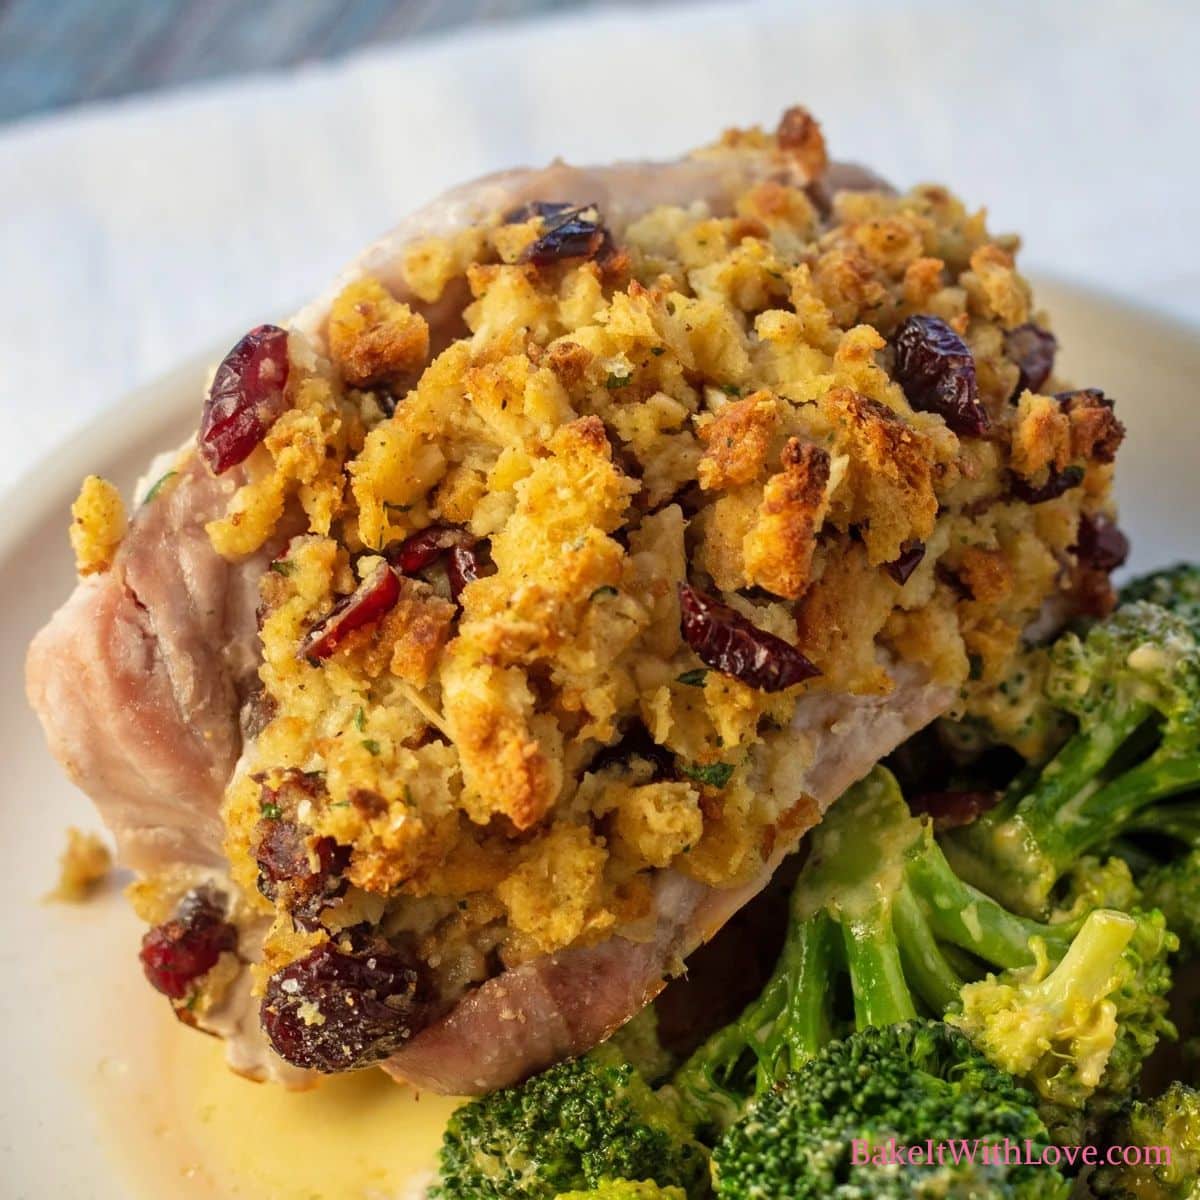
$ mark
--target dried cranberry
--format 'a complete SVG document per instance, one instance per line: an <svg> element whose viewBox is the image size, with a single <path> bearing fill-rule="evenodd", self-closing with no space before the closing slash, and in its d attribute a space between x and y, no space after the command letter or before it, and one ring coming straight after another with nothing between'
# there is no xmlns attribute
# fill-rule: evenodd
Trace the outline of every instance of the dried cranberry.
<svg viewBox="0 0 1200 1200"><path fill-rule="evenodd" d="M883 568L890 577L898 584L902 586L906 583L923 560L926 553L926 545L920 541L911 541L904 545L899 556L890 562L883 564Z"/></svg>
<svg viewBox="0 0 1200 1200"><path fill-rule="evenodd" d="M952 431L961 436L979 436L987 432L990 426L988 415L978 400L975 361L965 342L944 320L930 315L913 315L901 325L894 338L896 377L913 409L941 414Z"/></svg>
<svg viewBox="0 0 1200 1200"><path fill-rule="evenodd" d="M447 572L452 597L457 603L464 588L481 577L481 565L476 550L472 547L456 546L449 553Z"/></svg>
<svg viewBox="0 0 1200 1200"><path fill-rule="evenodd" d="M670 751L655 741L642 721L637 721L613 744L602 747L588 765L587 770L592 773L598 773L615 764L627 769L635 758L643 759L653 767L654 779L670 778L674 776L675 760Z"/></svg>
<svg viewBox="0 0 1200 1200"><path fill-rule="evenodd" d="M932 818L935 830L941 831L971 824L981 815L997 805L1001 796L998 792L971 790L949 790L937 792L925 792L910 800L910 809L914 815L927 814Z"/></svg>
<svg viewBox="0 0 1200 1200"><path fill-rule="evenodd" d="M442 555L456 547L468 547L474 544L475 539L471 533L462 527L444 524L434 524L407 538L397 547L385 552L390 562L406 574L415 574L437 561Z"/></svg>
<svg viewBox="0 0 1200 1200"><path fill-rule="evenodd" d="M682 583L679 587L682 633L688 644L706 665L763 691L772 692L780 691L820 674L819 669L793 645L755 625L731 608L713 597Z"/></svg>
<svg viewBox="0 0 1200 1200"><path fill-rule="evenodd" d="M394 569L382 562L359 586L353 593L339 601L328 615L312 629L302 643L299 652L301 658L320 661L329 658L351 632L376 622L394 607L400 596L400 583Z"/></svg>
<svg viewBox="0 0 1200 1200"><path fill-rule="evenodd" d="M260 685L252 690L243 702L239 714L239 726L244 739L249 740L258 737L276 716L278 709L277 701Z"/></svg>
<svg viewBox="0 0 1200 1200"><path fill-rule="evenodd" d="M173 918L149 930L142 939L140 958L146 977L154 988L174 1000L184 999L196 981L215 966L222 952L235 950L237 943L237 931L225 918L219 899L208 890L194 890L185 896Z"/></svg>
<svg viewBox="0 0 1200 1200"><path fill-rule="evenodd" d="M270 976L261 1009L263 1027L276 1052L292 1065L332 1073L370 1065L390 1055L433 1019L432 990L425 969L416 961L391 951L347 955L327 942Z"/></svg>
<svg viewBox="0 0 1200 1200"><path fill-rule="evenodd" d="M1060 471L1051 468L1045 483L1041 485L1033 485L1019 475L1013 474L1010 481L1012 495L1017 499L1029 504L1038 504L1055 499L1082 483L1085 473L1083 467L1072 465Z"/></svg>
<svg viewBox="0 0 1200 1200"><path fill-rule="evenodd" d="M288 820L277 818L260 821L262 831L255 856L259 867L258 886L263 895L273 902L282 898L290 911L314 915L324 901L344 891L346 885L341 876L349 864L350 849L328 836L317 838L312 843L310 852L309 840L304 831ZM312 855L316 855L317 865L312 864Z"/></svg>
<svg viewBox="0 0 1200 1200"><path fill-rule="evenodd" d="M516 207L505 213L502 219L504 224L517 224L524 223L535 217L553 218L573 210L576 206L569 202L533 200Z"/></svg>
<svg viewBox="0 0 1200 1200"><path fill-rule="evenodd" d="M1026 389L1036 393L1041 389L1053 371L1058 341L1052 333L1031 322L1012 328L1006 335L1006 348L1008 356L1018 365L1019 377L1013 398L1017 398Z"/></svg>
<svg viewBox="0 0 1200 1200"><path fill-rule="evenodd" d="M581 206L562 210L550 216L543 216L544 232L521 253L520 261L544 268L569 259L594 259L612 250L612 237L601 223L594 206Z"/></svg>
<svg viewBox="0 0 1200 1200"><path fill-rule="evenodd" d="M1081 562L1105 573L1115 570L1124 564L1128 557L1130 546L1129 540L1113 522L1102 514L1091 515L1085 514L1080 517L1076 544L1073 549Z"/></svg>
<svg viewBox="0 0 1200 1200"><path fill-rule="evenodd" d="M244 461L263 439L269 429L287 407L285 392L288 375L288 334L274 325L262 325L252 330L239 341L218 367L205 403L198 440L201 454L214 473L219 474Z"/></svg>

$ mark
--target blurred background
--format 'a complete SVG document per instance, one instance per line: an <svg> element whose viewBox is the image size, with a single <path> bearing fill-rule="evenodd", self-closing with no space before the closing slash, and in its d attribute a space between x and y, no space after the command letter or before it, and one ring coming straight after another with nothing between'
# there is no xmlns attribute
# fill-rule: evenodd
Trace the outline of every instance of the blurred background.
<svg viewBox="0 0 1200 1200"><path fill-rule="evenodd" d="M252 0L3 0L0 4L0 121L99 99L253 71L283 68L338 57L363 46L390 44L419 35L471 24L491 24L515 17L606 6L611 0ZM652 7L670 0L643 0L641 7Z"/></svg>
<svg viewBox="0 0 1200 1200"><path fill-rule="evenodd" d="M0 444L0 488L129 390L193 354L218 352L250 323L282 316L325 285L342 263L401 214L454 182L499 167L562 156L579 161L676 154L734 123L773 122L787 103L802 101L822 120L834 156L867 162L900 185L936 178L990 212L993 228L1022 232L1026 269L1118 294L1189 322L1200 323L1200 254L1197 237L1200 6L1192 0L888 0L588 3L549 0L0 0L0 402L8 425Z"/></svg>

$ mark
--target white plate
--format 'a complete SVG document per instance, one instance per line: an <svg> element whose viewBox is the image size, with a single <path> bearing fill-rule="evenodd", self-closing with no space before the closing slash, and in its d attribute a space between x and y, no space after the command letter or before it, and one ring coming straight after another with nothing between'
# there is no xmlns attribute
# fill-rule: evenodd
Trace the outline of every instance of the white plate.
<svg viewBox="0 0 1200 1200"><path fill-rule="evenodd" d="M85 799L62 778L23 699L23 655L30 637L73 584L66 534L67 510L83 474L94 470L128 488L156 451L179 442L194 426L207 361L196 361L131 396L37 469L7 498L0 534L0 570L7 612L0 634L0 695L6 696L2 759L6 799L0 812L0 1060L7 1077L0 1095L0 1197L114 1200L119 1197L197 1194L179 1172L191 1170L203 1182L204 1162L220 1157L204 1144L206 1133L221 1126L205 1108L219 1094L180 1074L191 1050L179 1055L181 1040L198 1036L174 1025L141 979L135 956L139 930L115 892L81 908L42 904L39 898L53 886L66 825L99 826ZM1180 557L1200 557L1200 396L1200 335L1160 316L1071 286L1043 282L1037 301L1051 312L1062 345L1062 372L1079 384L1104 387L1130 431L1118 463L1122 522L1135 543L1133 566L1142 569ZM272 1191L283 1200L311 1200L313 1191ZM222 1194L237 1194L226 1180Z"/></svg>

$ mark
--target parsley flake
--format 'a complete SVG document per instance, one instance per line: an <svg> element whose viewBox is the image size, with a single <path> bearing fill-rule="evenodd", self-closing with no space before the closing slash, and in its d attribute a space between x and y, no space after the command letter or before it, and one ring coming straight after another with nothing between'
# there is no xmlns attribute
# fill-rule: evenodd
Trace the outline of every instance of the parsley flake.
<svg viewBox="0 0 1200 1200"><path fill-rule="evenodd" d="M175 470L170 470L165 473L153 484L144 497L143 503L148 503L155 499L165 484L179 473Z"/></svg>
<svg viewBox="0 0 1200 1200"><path fill-rule="evenodd" d="M373 756L378 756L381 752L381 748L379 742L374 739L364 739L362 742L363 747Z"/></svg>
<svg viewBox="0 0 1200 1200"><path fill-rule="evenodd" d="M679 763L679 770L687 777L704 785L717 789L723 788L729 782L734 770L734 765L727 763L718 762L704 765L697 764Z"/></svg>
<svg viewBox="0 0 1200 1200"><path fill-rule="evenodd" d="M707 669L703 668L696 668L684 672L677 677L677 682L687 686L698 687L703 687L705 683L707 675Z"/></svg>

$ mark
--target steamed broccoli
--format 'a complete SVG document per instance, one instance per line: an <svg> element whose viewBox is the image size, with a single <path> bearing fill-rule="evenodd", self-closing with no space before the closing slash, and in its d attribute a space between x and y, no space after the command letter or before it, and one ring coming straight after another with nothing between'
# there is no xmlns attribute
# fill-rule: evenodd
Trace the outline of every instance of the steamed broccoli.
<svg viewBox="0 0 1200 1200"><path fill-rule="evenodd" d="M687 1200L687 1196L681 1189L674 1187L661 1187L655 1183L620 1180L612 1182L604 1183L594 1190L562 1193L555 1200Z"/></svg>
<svg viewBox="0 0 1200 1200"><path fill-rule="evenodd" d="M1122 837L1151 805L1200 786L1200 636L1185 616L1143 601L1128 603L1082 636L1069 632L1054 644L1045 685L1047 697L1076 719L1078 728L1046 766L1019 774L998 806L969 826L949 832L944 839L947 856L961 875L998 895L1009 907L1029 915L1042 915L1051 907L1058 882L1081 857Z"/></svg>
<svg viewBox="0 0 1200 1200"><path fill-rule="evenodd" d="M708 1195L708 1155L630 1064L609 1047L603 1047L584 1058L560 1064L522 1084L472 1101L453 1113L445 1132L440 1160L440 1181L432 1194L442 1200L550 1200L567 1191L593 1189L614 1180L641 1180L681 1188L692 1198Z"/></svg>
<svg viewBox="0 0 1200 1200"><path fill-rule="evenodd" d="M1044 1142L1046 1133L1031 1096L989 1063L966 1039L939 1021L913 1021L880 1029L872 1028L831 1043L759 1099L726 1134L714 1151L717 1195L724 1200L846 1200L958 1196L986 1200L1054 1200L1065 1195L1069 1187L1057 1170L1045 1166L1009 1165L989 1153L985 1162L975 1139L990 1144ZM958 1163L948 1149L938 1164L911 1161L907 1151L886 1167L871 1155L886 1156L891 1140L902 1147L915 1147L923 1155L926 1139L961 1147Z"/></svg>
<svg viewBox="0 0 1200 1200"><path fill-rule="evenodd" d="M1144 904L1161 910L1169 928L1178 936L1183 956L1189 958L1200 956L1200 840L1196 848L1181 858L1153 867L1140 879Z"/></svg>
<svg viewBox="0 0 1200 1200"><path fill-rule="evenodd" d="M611 1036L608 1044L622 1055L646 1081L653 1084L669 1074L676 1062L675 1058L663 1045L659 1036L657 1011L652 1005L643 1009Z"/></svg>
<svg viewBox="0 0 1200 1200"><path fill-rule="evenodd" d="M1120 603L1144 601L1161 606L1184 617L1195 627L1200 625L1200 565L1182 562L1133 580L1120 591Z"/></svg>
<svg viewBox="0 0 1200 1200"><path fill-rule="evenodd" d="M1117 1146L1168 1149L1170 1161L1129 1165L1105 1165L1095 1171L1090 1180L1091 1192L1101 1200L1200 1200L1200 1092L1176 1082L1163 1094L1151 1100L1132 1102L1110 1132L1112 1144Z"/></svg>
<svg viewBox="0 0 1200 1200"><path fill-rule="evenodd" d="M1192 959L1200 955L1200 800L1189 800L1158 804L1142 811L1127 827L1123 837L1113 843L1111 849L1134 870L1144 906L1161 909L1172 931L1180 937L1182 959Z"/></svg>
<svg viewBox="0 0 1200 1200"><path fill-rule="evenodd" d="M1075 1141L1118 1108L1136 1088L1141 1067L1161 1038L1175 1033L1166 1013L1170 976L1165 959L1175 944L1159 913L1137 916L1104 909L1091 912L1065 957L1053 969L1038 938L1033 944L1039 958L1033 966L965 985L960 1007L945 1018L968 1034L994 1063L1031 1085L1041 1099L1040 1110L1057 1142Z"/></svg>
<svg viewBox="0 0 1200 1200"><path fill-rule="evenodd" d="M925 1013L960 1021L977 1034L987 1053L1009 1053L1005 1029L1033 1019L1050 1036L1045 1054L1021 1053L1019 1073L1035 1086L1059 1139L1078 1140L1086 1110L1105 1112L1126 1095L1129 1072L1172 1027L1166 1018L1167 954L1174 944L1159 915L1110 912L1048 925L1015 915L955 875L934 839L930 822L911 816L892 775L878 768L842 797L810 837L810 856L792 892L789 930L775 972L760 995L736 1021L714 1034L682 1066L672 1080L682 1114L697 1127L723 1129L739 1117L749 1096L764 1093L847 1028L885 1027ZM842 1018L835 1000L848 989L854 1016Z"/></svg>

